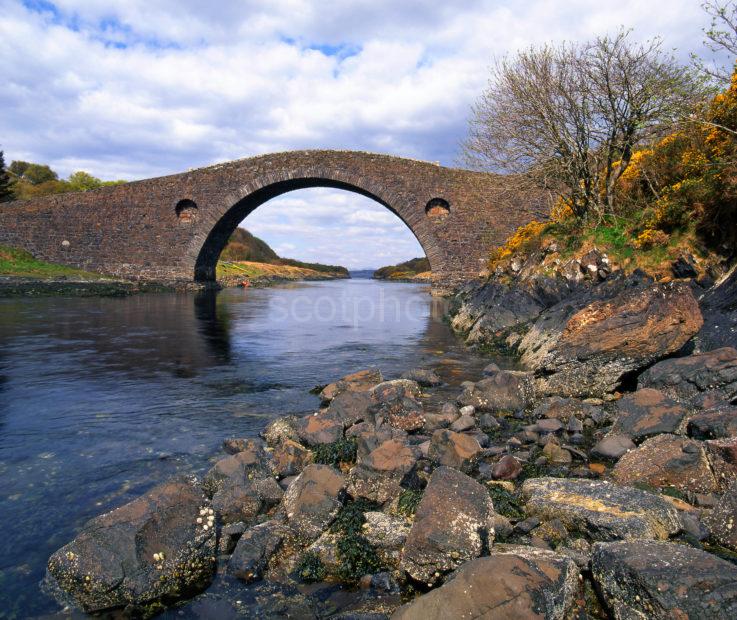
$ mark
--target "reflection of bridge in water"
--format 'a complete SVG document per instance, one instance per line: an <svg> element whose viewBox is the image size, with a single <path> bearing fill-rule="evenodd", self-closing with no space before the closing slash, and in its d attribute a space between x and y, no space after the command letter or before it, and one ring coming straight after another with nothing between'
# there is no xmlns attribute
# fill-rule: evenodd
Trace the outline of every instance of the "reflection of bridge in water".
<svg viewBox="0 0 737 620"><path fill-rule="evenodd" d="M85 192L51 196L0 207L0 244L24 248L44 259L121 276L158 280L214 280L216 261L234 229L248 214L274 197L290 191L312 187L327 187L351 191L370 197L392 211L408 226L424 249L437 284L448 285L476 275L492 247L499 245L519 226L536 217L544 217L544 197L517 193L508 177L443 167L435 164L391 156L347 151L297 151L249 158L174 175Z"/></svg>

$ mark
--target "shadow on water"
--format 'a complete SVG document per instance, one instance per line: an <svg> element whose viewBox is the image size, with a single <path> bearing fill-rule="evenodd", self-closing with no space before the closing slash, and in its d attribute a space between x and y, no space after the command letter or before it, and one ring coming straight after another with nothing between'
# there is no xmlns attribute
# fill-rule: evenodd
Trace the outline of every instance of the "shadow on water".
<svg viewBox="0 0 737 620"><path fill-rule="evenodd" d="M443 309L420 285L353 281L315 283L268 289L209 291L193 294L149 294L120 299L37 298L0 300L0 519L5 533L0 542L0 617L25 617L55 612L59 606L39 591L48 555L71 539L86 520L133 499L155 484L180 472L202 473L219 454L221 441L227 436L254 436L275 416L316 410L319 401L308 389L364 367L379 366L386 377L395 377L408 367L433 367L450 386L438 394L437 401L454 396L462 379L477 376L487 360L467 353L442 320Z"/></svg>

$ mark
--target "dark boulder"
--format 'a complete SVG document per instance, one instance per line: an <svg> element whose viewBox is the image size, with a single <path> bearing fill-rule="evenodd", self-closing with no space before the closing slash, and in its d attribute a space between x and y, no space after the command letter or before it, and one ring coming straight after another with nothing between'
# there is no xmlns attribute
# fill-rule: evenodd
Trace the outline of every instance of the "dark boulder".
<svg viewBox="0 0 737 620"><path fill-rule="evenodd" d="M440 385L443 383L439 376L433 371L425 369L412 369L401 374L401 378L411 380L416 382L423 387L435 387Z"/></svg>
<svg viewBox="0 0 737 620"><path fill-rule="evenodd" d="M283 498L283 504L288 522L292 529L300 536L308 540L317 538L332 522L343 504L347 482L345 476L337 470L327 465L312 464L307 466L299 476L290 484Z"/></svg>
<svg viewBox="0 0 737 620"><path fill-rule="evenodd" d="M730 549L737 551L737 480L732 484L716 505L704 519L705 525L710 529L712 537L719 544Z"/></svg>
<svg viewBox="0 0 737 620"><path fill-rule="evenodd" d="M229 480L213 495L212 506L221 521L225 524L229 524L241 522L250 523L258 516L267 512L278 504L281 500L284 492L276 480L272 476L258 479L236 482Z"/></svg>
<svg viewBox="0 0 737 620"><path fill-rule="evenodd" d="M87 613L119 607L125 607L131 615L149 616L162 609L160 605L190 596L208 586L214 572L216 538L208 503L198 485L188 480L175 480L158 486L139 498L117 509L93 519L86 524L74 540L53 554L48 563L49 572L61 588L73 597Z"/></svg>
<svg viewBox="0 0 737 620"><path fill-rule="evenodd" d="M609 434L594 445L591 451L591 456L597 458L616 460L631 450L635 450L636 446L629 436L623 435Z"/></svg>
<svg viewBox="0 0 737 620"><path fill-rule="evenodd" d="M592 558L592 574L598 589L615 619L643 618L662 620L697 618L720 620L730 620L737 617L737 566L706 552L684 545L667 542L641 541L594 544Z"/></svg>
<svg viewBox="0 0 737 620"><path fill-rule="evenodd" d="M297 442L289 439L284 439L273 450L271 454L272 458L272 468L277 477L282 478L297 475L311 462L313 457L312 452Z"/></svg>
<svg viewBox="0 0 737 620"><path fill-rule="evenodd" d="M729 406L703 412L689 418L687 427L688 435L696 439L716 439L737 437L737 407L732 407Z"/></svg>
<svg viewBox="0 0 737 620"><path fill-rule="evenodd" d="M628 436L637 443L661 433L674 433L680 429L688 413L687 409L681 404L671 399L662 392L652 388L642 388L633 393L626 395L616 403L617 413L611 433Z"/></svg>
<svg viewBox="0 0 737 620"><path fill-rule="evenodd" d="M465 562L479 556L491 544L494 534L493 525L494 511L489 493L481 484L455 469L441 466L434 471L417 508L414 521L404 548L400 567L416 580L431 585L437 583L443 575L453 570Z"/></svg>
<svg viewBox="0 0 737 620"><path fill-rule="evenodd" d="M737 349L726 347L703 353L661 361L644 372L638 379L638 387L651 387L664 391L674 398L684 400L690 400L706 392L717 390L724 395L725 400L732 401L737 397Z"/></svg>
<svg viewBox="0 0 737 620"><path fill-rule="evenodd" d="M307 415L300 418L295 421L294 426L300 441L309 446L315 446L334 443L343 437L344 424L340 417L334 412L322 411L317 413Z"/></svg>
<svg viewBox="0 0 737 620"><path fill-rule="evenodd" d="M232 455L218 460L205 476L202 486L211 497L226 484L241 486L255 479L270 478L272 474L268 455L259 441L249 440L248 444L243 449Z"/></svg>
<svg viewBox="0 0 737 620"><path fill-rule="evenodd" d="M330 403L326 413L331 417L340 420L345 428L364 421L372 422L373 418L370 409L374 401L369 392L363 392L347 391L337 395Z"/></svg>
<svg viewBox="0 0 737 620"><path fill-rule="evenodd" d="M287 534L287 529L281 524L275 521L267 521L246 530L239 539L234 551L228 562L228 572L242 580L249 582L261 579L270 559L278 550Z"/></svg>

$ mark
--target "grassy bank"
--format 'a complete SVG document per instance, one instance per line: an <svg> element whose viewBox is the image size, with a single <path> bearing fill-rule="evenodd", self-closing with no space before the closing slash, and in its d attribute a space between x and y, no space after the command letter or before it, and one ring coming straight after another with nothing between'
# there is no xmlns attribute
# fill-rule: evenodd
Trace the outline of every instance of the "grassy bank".
<svg viewBox="0 0 737 620"><path fill-rule="evenodd" d="M99 274L75 268L43 261L36 258L27 251L0 245L0 276L28 279L49 280L63 280L92 281L111 280Z"/></svg>
<svg viewBox="0 0 737 620"><path fill-rule="evenodd" d="M216 276L218 281L225 286L235 286L246 280L253 285L260 285L283 281L314 280L335 279L348 277L345 272L339 271L319 270L307 267L284 264L275 264L250 261L218 261Z"/></svg>

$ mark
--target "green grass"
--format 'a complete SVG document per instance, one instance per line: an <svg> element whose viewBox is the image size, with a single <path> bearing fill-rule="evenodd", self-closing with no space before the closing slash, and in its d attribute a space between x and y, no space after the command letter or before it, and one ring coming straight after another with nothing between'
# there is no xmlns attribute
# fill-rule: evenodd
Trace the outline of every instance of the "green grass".
<svg viewBox="0 0 737 620"><path fill-rule="evenodd" d="M27 251L0 245L0 276L8 276L46 280L60 279L81 280L95 280L106 279L102 275L67 266L46 262L35 258Z"/></svg>

